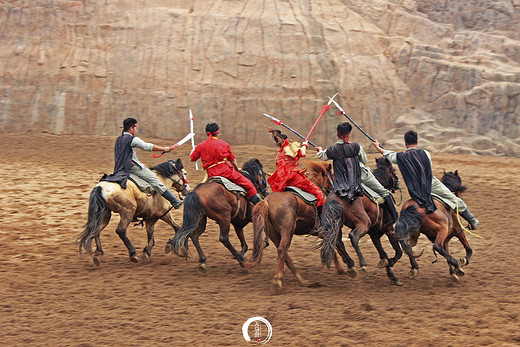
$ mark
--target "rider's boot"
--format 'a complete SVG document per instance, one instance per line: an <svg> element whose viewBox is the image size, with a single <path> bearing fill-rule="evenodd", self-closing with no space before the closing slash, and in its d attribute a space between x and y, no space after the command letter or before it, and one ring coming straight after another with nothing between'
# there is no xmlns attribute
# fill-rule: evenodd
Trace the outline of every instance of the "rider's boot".
<svg viewBox="0 0 520 347"><path fill-rule="evenodd" d="M184 202L179 200L168 190L166 190L162 195L163 197L169 201L172 205L174 209L176 209L180 208L183 203Z"/></svg>
<svg viewBox="0 0 520 347"><path fill-rule="evenodd" d="M259 201L260 203L261 199L259 195L257 194L255 194L249 198L249 201L253 203L253 205L256 205Z"/></svg>
<svg viewBox="0 0 520 347"><path fill-rule="evenodd" d="M470 209L467 209L460 213L460 214L465 220L469 222L470 225L469 226L471 230L475 230L479 225L479 221L473 216L469 210Z"/></svg>
<svg viewBox="0 0 520 347"><path fill-rule="evenodd" d="M317 210L318 218L321 220L322 217L323 205L319 206L317 206Z"/></svg>
<svg viewBox="0 0 520 347"><path fill-rule="evenodd" d="M394 223L397 222L398 218L398 214L395 207L392 196L389 193L384 199L384 205L383 203L384 208L390 215L391 216Z"/></svg>

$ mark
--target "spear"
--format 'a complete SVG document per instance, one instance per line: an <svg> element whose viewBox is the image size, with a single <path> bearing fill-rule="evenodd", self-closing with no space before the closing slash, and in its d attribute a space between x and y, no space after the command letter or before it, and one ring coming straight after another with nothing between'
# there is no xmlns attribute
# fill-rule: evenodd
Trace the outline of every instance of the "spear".
<svg viewBox="0 0 520 347"><path fill-rule="evenodd" d="M189 109L190 128L190 132L193 133L194 133L193 129L194 127L193 123L194 119L191 109ZM192 151L195 147L194 138L192 135L191 139ZM195 167L198 172L198 164L196 160L195 162Z"/></svg>
<svg viewBox="0 0 520 347"><path fill-rule="evenodd" d="M339 114L342 114L357 128L369 139L373 142L375 142L375 140L369 135L359 126L348 116L340 105L335 101L330 98L329 98L331 102L335 103L334 104L338 109L340 111ZM382 146L380 147L384 149L384 147Z"/></svg>
<svg viewBox="0 0 520 347"><path fill-rule="evenodd" d="M338 91L331 99L329 96L330 101L326 104L328 105L323 106L319 116L317 120L315 122L313 126L305 139L307 142L314 129L326 111L330 108L330 104L335 101L332 100L340 93Z"/></svg>
<svg viewBox="0 0 520 347"><path fill-rule="evenodd" d="M263 113L263 115L271 119L275 124L280 125L284 127L292 132L304 140L305 140L305 137L287 125L280 120L265 113ZM312 146L314 147L318 147L316 145L309 141L308 143Z"/></svg>

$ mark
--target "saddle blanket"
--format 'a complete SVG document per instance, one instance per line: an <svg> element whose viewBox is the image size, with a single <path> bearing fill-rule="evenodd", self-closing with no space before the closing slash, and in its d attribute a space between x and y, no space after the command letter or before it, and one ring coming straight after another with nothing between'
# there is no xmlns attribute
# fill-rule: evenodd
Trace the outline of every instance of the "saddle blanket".
<svg viewBox="0 0 520 347"><path fill-rule="evenodd" d="M362 184L362 186L364 190L365 195L377 204L381 204L384 202L384 198L374 191L364 184Z"/></svg>
<svg viewBox="0 0 520 347"><path fill-rule="evenodd" d="M214 176L209 178L208 178L207 182L214 182L222 184L226 189L232 192L236 192L241 194L242 195L247 196L247 193L245 189L226 178L221 176Z"/></svg>
<svg viewBox="0 0 520 347"><path fill-rule="evenodd" d="M311 205L315 205L317 201L316 197L312 194L308 193L297 187L293 186L287 186L284 191L287 191L296 195L303 199L307 204Z"/></svg>

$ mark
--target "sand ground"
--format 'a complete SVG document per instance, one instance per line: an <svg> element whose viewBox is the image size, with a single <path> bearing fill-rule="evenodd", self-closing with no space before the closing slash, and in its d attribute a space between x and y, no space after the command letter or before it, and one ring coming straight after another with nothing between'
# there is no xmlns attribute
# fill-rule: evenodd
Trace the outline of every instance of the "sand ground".
<svg viewBox="0 0 520 347"><path fill-rule="evenodd" d="M518 207L520 203L520 158L433 154L435 175L440 177L443 170L458 170L468 188L464 198L471 210L480 220L479 238L468 235L475 254L459 284L452 283L445 260L435 262L430 242L422 235L418 244L427 248L419 260L420 272L416 280L408 279L409 263L404 257L393 267L403 286L391 286L384 270L377 269L378 257L368 237L362 239L361 246L369 263L369 274L364 278L351 279L321 266L318 251L312 249L313 237L295 236L290 250L296 266L307 279L318 281L323 285L317 288L300 287L290 272L286 270L283 294L273 295L271 285L276 257L275 247L266 248L261 266L248 271L242 269L218 240L218 227L211 222L200 240L208 258L208 271L202 274L197 268L198 258L191 244L192 257L187 261L163 252L165 243L174 231L161 221L156 226L156 244L149 262L135 264L129 261L127 250L115 232L116 215L101 235L105 254L100 267L95 266L87 254L79 255L75 240L86 220L89 193L102 174L113 168L112 148L115 137L65 136L23 133L0 136L1 177L0 194L0 337L2 346L132 346L245 345L241 330L243 323L252 316L266 317L274 327L270 345L314 346L401 345L431 346L520 345L520 296ZM167 159L182 158L192 187L203 177L188 160L189 146L183 146L159 159L143 152L138 156L152 166ZM239 165L252 157L259 158L270 173L274 168L275 147L234 146ZM129 236L137 249L146 245L146 232L139 227L130 227ZM451 251L457 258L465 254L457 240L451 242ZM251 250L253 228L250 224L245 230ZM173 212L177 222L183 222L181 210ZM174 141L146 139L164 145ZM352 247L347 242L347 250L354 255ZM376 154L369 154L371 164ZM231 242L238 245L233 233Z"/></svg>

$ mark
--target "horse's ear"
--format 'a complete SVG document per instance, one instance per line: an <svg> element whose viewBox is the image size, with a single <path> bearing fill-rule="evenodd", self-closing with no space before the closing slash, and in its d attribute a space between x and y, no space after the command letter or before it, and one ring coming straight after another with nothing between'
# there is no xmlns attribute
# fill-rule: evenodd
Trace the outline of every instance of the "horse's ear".
<svg viewBox="0 0 520 347"><path fill-rule="evenodd" d="M454 173L454 175L459 176L458 171L457 169Z"/></svg>

